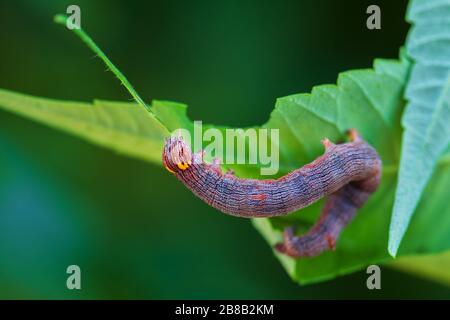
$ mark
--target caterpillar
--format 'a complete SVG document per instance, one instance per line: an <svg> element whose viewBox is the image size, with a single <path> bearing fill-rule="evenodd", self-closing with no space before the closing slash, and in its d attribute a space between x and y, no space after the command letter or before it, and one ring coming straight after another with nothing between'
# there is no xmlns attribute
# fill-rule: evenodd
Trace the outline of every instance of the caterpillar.
<svg viewBox="0 0 450 320"><path fill-rule="evenodd" d="M263 180L238 178L231 172L222 173L219 162L215 161L211 164L204 162L202 151L194 154L181 137L171 137L166 140L162 156L163 164L171 173L197 196L208 204L224 213L239 217L250 218L273 217L282 216L305 207L326 196L327 198L318 220L307 233L301 236L296 236L293 227L289 227L284 230L283 242L275 245L277 251L294 258L317 256L326 250L335 249L336 242L342 230L352 219L358 210L376 190L379 184L381 175L381 160L375 149L362 139L355 129L350 129L348 133L350 142L335 145L327 139L322 140L325 150L324 154L312 162L277 179L267 179Z"/></svg>

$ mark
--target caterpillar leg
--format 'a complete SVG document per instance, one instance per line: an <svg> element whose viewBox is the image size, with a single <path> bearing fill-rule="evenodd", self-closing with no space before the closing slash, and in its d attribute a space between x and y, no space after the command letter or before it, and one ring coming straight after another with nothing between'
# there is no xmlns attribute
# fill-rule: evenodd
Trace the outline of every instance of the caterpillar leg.
<svg viewBox="0 0 450 320"><path fill-rule="evenodd" d="M328 138L324 138L321 142L322 144L325 148L325 150L326 150L333 146L335 144L331 142Z"/></svg>

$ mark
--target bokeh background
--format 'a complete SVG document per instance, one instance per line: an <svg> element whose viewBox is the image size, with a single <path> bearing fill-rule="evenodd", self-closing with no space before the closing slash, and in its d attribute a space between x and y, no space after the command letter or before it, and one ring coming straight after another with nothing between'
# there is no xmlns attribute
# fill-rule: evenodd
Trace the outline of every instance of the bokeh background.
<svg viewBox="0 0 450 320"><path fill-rule="evenodd" d="M0 110L0 298L57 299L87 298L162 299L262 298L289 299L320 298L449 298L450 288L383 267L381 291L367 291L365 271L324 283L302 287L292 282L274 257L270 248L248 221L221 214L196 198L161 167L126 158L73 137ZM64 12L69 4L78 4L81 8L83 26L127 76L147 101L156 98L188 103L191 118L213 123L240 126L260 124L266 121L277 97L310 90L314 85L335 82L338 73L349 69L370 67L374 57L396 58L409 27L404 21L406 1L319 0L255 1L245 0L213 1L204 0L176 1L87 1L18 0L0 3L0 87L40 96L62 99L90 101L95 98L129 101L129 96L114 77L73 34L52 22L53 14ZM366 9L369 4L379 4L382 10L382 30L370 31L365 28ZM82 272L82 291L66 290L66 267L72 264L80 265Z"/></svg>

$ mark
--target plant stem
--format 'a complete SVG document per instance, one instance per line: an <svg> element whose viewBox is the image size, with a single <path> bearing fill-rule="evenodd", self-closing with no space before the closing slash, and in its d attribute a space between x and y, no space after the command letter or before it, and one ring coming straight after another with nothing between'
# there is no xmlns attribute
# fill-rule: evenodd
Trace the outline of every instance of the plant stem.
<svg viewBox="0 0 450 320"><path fill-rule="evenodd" d="M143 107L150 113L151 113L158 122L165 128L169 131L167 127L163 124L153 112L150 107L144 101L125 76L112 62L85 31L81 28L77 30L76 28L71 30L98 56L120 81L121 83L128 91L137 103ZM63 14L58 14L54 16L54 22L58 24L66 26L67 21L68 17Z"/></svg>

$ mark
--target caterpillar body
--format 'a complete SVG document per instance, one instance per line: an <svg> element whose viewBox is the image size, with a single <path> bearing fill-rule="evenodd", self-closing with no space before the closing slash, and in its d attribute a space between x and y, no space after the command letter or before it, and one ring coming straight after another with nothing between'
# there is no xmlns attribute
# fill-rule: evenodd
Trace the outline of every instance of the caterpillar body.
<svg viewBox="0 0 450 320"><path fill-rule="evenodd" d="M292 227L286 228L284 232L284 242L276 245L276 250L292 257L308 257L315 256L326 250L333 249L342 230L352 219L358 210L378 187L381 175L381 160L375 149L362 139L355 130L349 130L350 143L334 144L324 138L325 153L312 162L277 179L269 179L263 180L238 178L230 172L222 173L219 162L209 164L204 162L202 152L193 154L189 148L180 137L169 137L165 144L162 157L164 165L179 180L197 196L213 207L227 214L248 218L272 217L281 216L305 207L326 196L327 199L317 222L307 233L301 236L296 236Z"/></svg>

